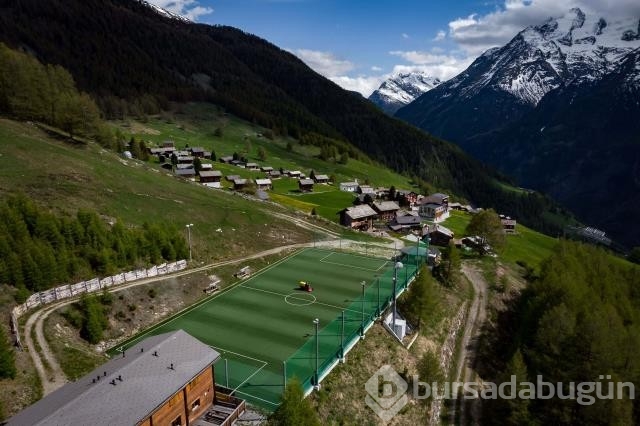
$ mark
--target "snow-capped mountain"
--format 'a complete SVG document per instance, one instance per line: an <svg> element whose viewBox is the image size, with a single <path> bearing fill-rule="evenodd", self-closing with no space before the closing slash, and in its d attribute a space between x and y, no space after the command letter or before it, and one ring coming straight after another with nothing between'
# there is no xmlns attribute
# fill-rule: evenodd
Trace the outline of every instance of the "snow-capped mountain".
<svg viewBox="0 0 640 426"><path fill-rule="evenodd" d="M397 112L396 116L412 123L435 135L458 144L470 153L518 179L521 185L541 190L554 196L577 213L580 218L612 233L624 242L640 245L640 228L629 222L629 217L640 217L640 146L637 139L640 126L640 16L616 19L583 13L581 9L572 9L564 15L524 29L504 46L486 51L459 75L428 92ZM595 205L609 205L607 215L601 215Z"/></svg>
<svg viewBox="0 0 640 426"><path fill-rule="evenodd" d="M550 19L541 25L528 27L520 33L504 47L491 49L486 52L464 72L450 81L442 89L453 89L444 93L443 97L451 96L457 90L466 97L472 97L487 87L510 94L522 102L534 106L550 91L564 85L594 82L615 71L629 54L640 47L640 25L638 17L610 20L597 16L588 16L576 7L563 17Z"/></svg>
<svg viewBox="0 0 640 426"><path fill-rule="evenodd" d="M393 76L382 83L378 89L369 96L369 100L376 104L385 112L392 115L400 108L410 103L421 95L439 85L441 81L422 72L413 72L409 73L400 73Z"/></svg>

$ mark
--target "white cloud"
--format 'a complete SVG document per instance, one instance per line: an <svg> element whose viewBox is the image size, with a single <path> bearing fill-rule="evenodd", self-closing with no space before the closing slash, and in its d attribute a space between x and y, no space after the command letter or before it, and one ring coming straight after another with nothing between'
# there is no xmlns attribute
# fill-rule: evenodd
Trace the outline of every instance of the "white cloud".
<svg viewBox="0 0 640 426"><path fill-rule="evenodd" d="M388 53L399 57L410 63L409 65L403 64L396 65L391 74L419 71L423 72L431 76L446 80L451 78L458 74L468 67L472 62L474 58L465 55L445 54L436 54L428 52L416 51L392 51Z"/></svg>
<svg viewBox="0 0 640 426"><path fill-rule="evenodd" d="M291 51L302 60L310 67L324 76L330 78L334 76L343 74L353 70L356 67L350 61L338 58L333 53L306 49L299 49Z"/></svg>
<svg viewBox="0 0 640 426"><path fill-rule="evenodd" d="M214 8L200 6L198 0L148 0L148 2L175 14L182 16L190 20L195 21L201 16L210 14L214 12Z"/></svg>
<svg viewBox="0 0 640 426"><path fill-rule="evenodd" d="M379 72L382 71L382 68L377 66L373 66L372 65L371 70L375 72Z"/></svg>
<svg viewBox="0 0 640 426"><path fill-rule="evenodd" d="M439 30L436 35L432 40L432 41L436 41L435 42L444 40L446 36L446 32L442 30Z"/></svg>
<svg viewBox="0 0 640 426"><path fill-rule="evenodd" d="M401 35L403 39L408 39L411 37L408 34L404 33L401 34Z"/></svg>
<svg viewBox="0 0 640 426"><path fill-rule="evenodd" d="M640 16L640 2L636 0L504 0L499 8L495 11L482 16L475 14L459 18L449 22L449 36L462 49L470 55L476 56L489 48L503 45L527 26L540 24L550 17L560 16L566 13L573 7L579 7L586 13L598 14L605 17L626 16Z"/></svg>
<svg viewBox="0 0 640 426"><path fill-rule="evenodd" d="M358 92L365 97L367 97L382 84L382 82L388 78L388 75L377 75L369 76L361 75L356 77L342 76L336 76L328 78L343 88L349 90Z"/></svg>

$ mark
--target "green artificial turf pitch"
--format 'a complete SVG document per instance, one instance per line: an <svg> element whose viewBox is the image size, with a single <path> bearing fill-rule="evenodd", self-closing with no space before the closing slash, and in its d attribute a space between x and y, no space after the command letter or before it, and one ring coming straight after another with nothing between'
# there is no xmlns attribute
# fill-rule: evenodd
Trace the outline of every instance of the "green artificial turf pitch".
<svg viewBox="0 0 640 426"><path fill-rule="evenodd" d="M181 329L216 349L221 355L214 368L216 383L234 390L240 397L269 409L277 408L283 388L283 363L309 340L314 338L314 319L318 317L320 330L341 316L343 310L352 305L347 312L352 322L359 321L356 327L360 326L361 310L355 310L363 290L361 282L370 290L377 277L388 274L393 263L383 259L317 249L304 249L271 265L231 288L187 309L124 343L117 350L126 349L145 337ZM298 281L309 281L314 292L300 291Z"/></svg>

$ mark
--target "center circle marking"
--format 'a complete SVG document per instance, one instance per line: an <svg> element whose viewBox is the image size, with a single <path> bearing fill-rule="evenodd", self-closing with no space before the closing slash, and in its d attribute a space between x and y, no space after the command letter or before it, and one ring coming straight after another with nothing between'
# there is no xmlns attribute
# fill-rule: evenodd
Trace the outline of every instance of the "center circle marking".
<svg viewBox="0 0 640 426"><path fill-rule="evenodd" d="M312 304L316 302L316 298L313 294L307 293L292 293L284 297L285 302L290 305L295 306L307 306ZM302 296L310 296L310 299Z"/></svg>

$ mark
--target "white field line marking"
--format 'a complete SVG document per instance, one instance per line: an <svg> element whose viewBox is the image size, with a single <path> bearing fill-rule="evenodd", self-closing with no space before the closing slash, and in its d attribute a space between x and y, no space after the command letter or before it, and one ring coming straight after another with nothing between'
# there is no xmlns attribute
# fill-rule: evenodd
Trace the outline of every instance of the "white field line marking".
<svg viewBox="0 0 640 426"><path fill-rule="evenodd" d="M252 374L248 377L234 389L234 393L236 391L243 385L247 382L253 377L261 371L267 364L266 363L263 365Z"/></svg>
<svg viewBox="0 0 640 426"><path fill-rule="evenodd" d="M389 262L385 262L377 269L375 270L378 271L386 266Z"/></svg>
<svg viewBox="0 0 640 426"><path fill-rule="evenodd" d="M332 254L337 254L354 257L357 257L370 260L376 259L378 260L382 260L382 258L373 256L367 256L353 253L346 251L348 252L332 252Z"/></svg>
<svg viewBox="0 0 640 426"><path fill-rule="evenodd" d="M164 326L173 322L179 318L192 311L197 309L202 306L219 297L227 294L239 287L242 287L242 284L248 282L256 277L277 266L281 263L306 251L308 249L303 249L283 258L275 262L271 265L263 269L246 280L235 283L230 288L212 296L210 298L186 308L175 316L152 327L142 334L131 340L124 343L129 347L134 343L147 336L160 327ZM124 348L123 344L120 348Z"/></svg>
<svg viewBox="0 0 640 426"><path fill-rule="evenodd" d="M241 357L249 359L266 365L269 363L265 361L260 359L255 358L239 353L233 351L227 350L223 348L210 345L209 346L219 352L223 355L228 353L240 356Z"/></svg>
<svg viewBox="0 0 640 426"><path fill-rule="evenodd" d="M331 252L328 255L319 260L321 262L322 262L329 257L335 253Z"/></svg>
<svg viewBox="0 0 640 426"><path fill-rule="evenodd" d="M271 291L252 287L241 286L243 287L251 290L258 291L278 296L285 298L287 295L276 292ZM334 305L316 301L314 304L317 304L333 308L342 311L348 311L352 312L361 313L360 311L356 311L348 309ZM303 299L306 300L308 299Z"/></svg>
<svg viewBox="0 0 640 426"><path fill-rule="evenodd" d="M327 261L325 260L321 260L320 262L344 267L349 268L364 270L370 272L376 272L381 268L373 269L362 267L351 265L344 264L340 263Z"/></svg>
<svg viewBox="0 0 640 426"><path fill-rule="evenodd" d="M237 390L236 389L235 393L249 396L250 397L261 401L278 407L279 403L274 403L274 402L257 397L248 393Z"/></svg>

